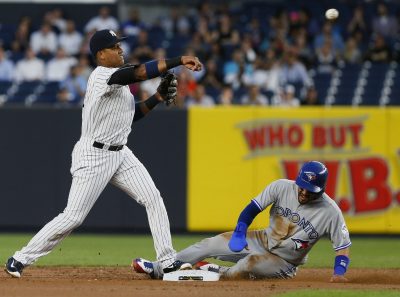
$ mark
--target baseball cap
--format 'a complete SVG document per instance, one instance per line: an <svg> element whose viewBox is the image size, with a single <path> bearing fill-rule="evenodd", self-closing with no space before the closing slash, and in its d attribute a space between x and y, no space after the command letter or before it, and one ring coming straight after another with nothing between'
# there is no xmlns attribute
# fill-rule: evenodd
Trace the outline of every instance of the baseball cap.
<svg viewBox="0 0 400 297"><path fill-rule="evenodd" d="M126 39L128 37L118 37L116 33L115 32L111 30L106 29L104 30L96 31L90 40L90 49L93 56L96 56L97 52L103 49L108 48L113 46L119 42Z"/></svg>

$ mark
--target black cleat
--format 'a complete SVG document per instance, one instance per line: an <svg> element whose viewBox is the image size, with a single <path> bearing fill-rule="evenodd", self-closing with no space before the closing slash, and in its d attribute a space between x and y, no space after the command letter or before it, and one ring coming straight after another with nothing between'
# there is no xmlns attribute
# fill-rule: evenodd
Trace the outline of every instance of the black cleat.
<svg viewBox="0 0 400 297"><path fill-rule="evenodd" d="M20 278L22 274L23 268L24 270L24 265L16 260L12 257L11 258L10 257L5 265L5 272L6 272L13 277L18 278Z"/></svg>
<svg viewBox="0 0 400 297"><path fill-rule="evenodd" d="M192 269L192 265L189 263L187 263L177 260L171 264L167 267L163 269L164 274L165 273L168 273L179 270L190 270Z"/></svg>

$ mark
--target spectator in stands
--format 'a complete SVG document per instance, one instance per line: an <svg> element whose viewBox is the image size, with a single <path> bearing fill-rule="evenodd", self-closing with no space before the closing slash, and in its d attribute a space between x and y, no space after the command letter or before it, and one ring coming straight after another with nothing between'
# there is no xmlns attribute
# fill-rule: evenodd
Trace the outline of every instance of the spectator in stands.
<svg viewBox="0 0 400 297"><path fill-rule="evenodd" d="M301 29L298 29L297 33L294 37L294 46L293 46L296 50L299 60L304 64L307 69L311 68L313 66L314 54L307 39L307 33L305 29L303 28L299 28Z"/></svg>
<svg viewBox="0 0 400 297"><path fill-rule="evenodd" d="M326 21L323 26L322 28L322 32L315 37L314 42L314 48L316 49L322 46L327 39L333 40L332 41L332 45L335 51L339 53L339 54L343 51L344 47L344 42L342 36L335 30L333 30L333 23L330 21Z"/></svg>
<svg viewBox="0 0 400 297"><path fill-rule="evenodd" d="M299 61L296 54L295 50L289 48L285 53L282 65L281 64L280 72L279 85L285 85L290 84L301 87L309 87L312 83L304 64Z"/></svg>
<svg viewBox="0 0 400 297"><path fill-rule="evenodd" d="M327 38L322 45L322 46L316 49L316 63L317 71L320 73L331 73L332 75L333 71L337 68L338 61L338 58L335 51L333 47L332 40L328 38Z"/></svg>
<svg viewBox="0 0 400 297"><path fill-rule="evenodd" d="M256 59L257 56L252 44L252 42L250 36L247 35L247 37L244 37L241 42L241 50L244 55L244 58L247 63L253 63Z"/></svg>
<svg viewBox="0 0 400 297"><path fill-rule="evenodd" d="M291 85L286 85L285 87L281 88L281 91L276 94L273 98L273 105L277 106L286 107L296 107L300 106L300 101L295 95L295 87Z"/></svg>
<svg viewBox="0 0 400 297"><path fill-rule="evenodd" d="M385 3L381 2L380 1L377 5L377 15L373 18L372 25L373 33L376 34L380 35L390 40L394 40L396 37L398 33L398 24L396 18L392 15L389 14L388 9Z"/></svg>
<svg viewBox="0 0 400 297"><path fill-rule="evenodd" d="M13 79L14 75L14 63L6 57L3 47L0 47L0 81L10 81Z"/></svg>
<svg viewBox="0 0 400 297"><path fill-rule="evenodd" d="M261 27L260 20L259 18L254 16L249 21L246 25L244 31L245 31L244 35L245 33L244 39L250 38L251 43L253 48L258 48L261 43L263 39L263 31Z"/></svg>
<svg viewBox="0 0 400 297"><path fill-rule="evenodd" d="M206 43L203 38L203 36L199 33L201 32L194 32L192 35L191 39L187 45L186 46L187 48L191 48L196 55L197 56L203 61L206 60L207 55L210 50L210 44Z"/></svg>
<svg viewBox="0 0 400 297"><path fill-rule="evenodd" d="M211 107L215 105L214 99L205 93L205 89L203 85L197 85L197 86L192 95L188 97L185 104L187 108L188 107L194 106Z"/></svg>
<svg viewBox="0 0 400 297"><path fill-rule="evenodd" d="M65 31L64 31L60 34L58 39L59 45L59 46L63 48L66 54L70 56L72 55L76 55L78 54L83 40L83 36L80 32L76 30L75 26L75 22L71 19L70 19L66 21L66 26Z"/></svg>
<svg viewBox="0 0 400 297"><path fill-rule="evenodd" d="M252 75L243 75L243 81L245 85L249 85L253 84L257 85L264 94L267 92L272 93L276 92L279 88L279 75L280 71L279 68L279 64L276 60L275 52L270 48L266 53L266 58L262 59L261 57L257 58L254 64L254 69Z"/></svg>
<svg viewBox="0 0 400 297"><path fill-rule="evenodd" d="M30 41L31 27L31 18L27 16L23 16L25 17L22 17L18 25L14 36L14 40L12 42L11 49L13 53L13 55L16 55L21 54L21 59L23 55L23 54L30 45L29 46Z"/></svg>
<svg viewBox="0 0 400 297"><path fill-rule="evenodd" d="M390 48L387 44L383 36L379 34L377 34L374 39L374 41L372 45L367 51L364 59L373 62L382 62L386 63L390 62L392 57L392 53Z"/></svg>
<svg viewBox="0 0 400 297"><path fill-rule="evenodd" d="M200 83L206 87L207 88L211 88L219 90L221 89L223 84L221 75L218 71L216 62L214 59L210 59L206 61L205 66L205 73L203 77L201 78Z"/></svg>
<svg viewBox="0 0 400 297"><path fill-rule="evenodd" d="M15 80L19 82L24 81L31 81L42 80L45 76L45 64L41 59L37 58L34 52L31 48L28 48L25 54L25 58L19 61L16 65L14 76L15 76Z"/></svg>
<svg viewBox="0 0 400 297"><path fill-rule="evenodd" d="M81 68L82 70L82 74L88 81L88 79L90 75L93 70L93 68L90 64L90 62L88 56L84 54L80 54L78 60L78 64Z"/></svg>
<svg viewBox="0 0 400 297"><path fill-rule="evenodd" d="M85 93L87 85L86 78L82 74L82 70L79 65L75 65L71 67L70 73L66 79L60 83L60 90L57 96L58 102L65 104L77 104L81 103Z"/></svg>
<svg viewBox="0 0 400 297"><path fill-rule="evenodd" d="M239 49L235 49L232 55L232 59L226 62L225 62L223 70L224 76L224 83L231 85L235 89L239 88L242 84L243 75L247 76L251 76L253 72L253 68L252 65L246 62L243 52Z"/></svg>
<svg viewBox="0 0 400 297"><path fill-rule="evenodd" d="M185 102L187 98L193 96L193 93L197 87L197 83L193 77L192 72L183 67L181 67L181 71L177 74L178 78L178 83L176 105L177 107L182 108L185 106Z"/></svg>
<svg viewBox="0 0 400 297"><path fill-rule="evenodd" d="M222 90L217 100L218 104L226 106L229 106L233 104L234 94L232 89L229 85L225 85L222 89Z"/></svg>
<svg viewBox="0 0 400 297"><path fill-rule="evenodd" d="M154 54L152 49L149 43L148 36L148 32L145 30L141 30L138 35L136 43L132 46L133 50L130 54L135 57L139 62L140 63L153 59Z"/></svg>
<svg viewBox="0 0 400 297"><path fill-rule="evenodd" d="M347 32L349 36L353 36L357 34L361 33L362 39L360 42L367 42L366 38L370 36L370 28L369 24L366 20L365 18L363 6L359 5L353 10L353 14L347 26Z"/></svg>
<svg viewBox="0 0 400 297"><path fill-rule="evenodd" d="M254 84L258 86L261 90L267 90L269 87L269 73L267 67L267 63L264 62L261 58L257 58L254 63L253 65L254 69L251 75L244 75L243 77L243 81L245 85L249 85Z"/></svg>
<svg viewBox="0 0 400 297"><path fill-rule="evenodd" d="M47 12L44 17L44 22L45 22L49 23L52 27L52 31L53 29L57 34L61 33L65 31L67 26L67 22L63 16L63 12L60 8L56 8L52 10Z"/></svg>
<svg viewBox="0 0 400 297"><path fill-rule="evenodd" d="M46 65L46 79L49 81L62 81L66 79L70 72L71 67L76 64L78 62L76 58L75 57L67 56L63 48L59 48L54 58L49 61Z"/></svg>
<svg viewBox="0 0 400 297"><path fill-rule="evenodd" d="M99 9L99 12L97 16L90 19L88 23L86 24L85 29L84 29L86 33L94 31L97 31L105 29L109 29L115 32L119 31L119 24L117 20L117 19L110 15L110 9L106 6L104 6Z"/></svg>
<svg viewBox="0 0 400 297"><path fill-rule="evenodd" d="M343 54L343 58L346 63L354 64L356 63L360 63L362 60L362 55L355 38L351 36L346 40L345 48Z"/></svg>
<svg viewBox="0 0 400 297"><path fill-rule="evenodd" d="M41 26L40 30L33 32L31 36L30 42L31 48L36 55L45 57L49 57L55 53L58 45L57 38L56 34L52 30L50 24L45 22Z"/></svg>
<svg viewBox="0 0 400 297"><path fill-rule="evenodd" d="M169 16L161 19L161 24L166 33L168 38L170 38L174 36L185 36L189 35L190 31L190 24L187 15L187 13L185 13L183 8L171 7Z"/></svg>
<svg viewBox="0 0 400 297"><path fill-rule="evenodd" d="M248 86L248 90L247 94L243 95L240 101L242 105L269 105L268 98L260 92L260 88L257 85L253 84Z"/></svg>
<svg viewBox="0 0 400 297"><path fill-rule="evenodd" d="M122 23L121 27L122 35L127 37L130 38L136 39L140 32L141 31L146 29L145 23L141 21L139 9L134 8L132 10L131 8L129 15L129 19Z"/></svg>
<svg viewBox="0 0 400 297"><path fill-rule="evenodd" d="M303 7L298 11L299 15L298 25L301 30L305 30L307 36L316 36L320 29L318 21L318 19L314 18L313 18L311 13L307 7Z"/></svg>
<svg viewBox="0 0 400 297"><path fill-rule="evenodd" d="M212 40L220 44L222 48L222 53L224 57L230 57L233 49L239 46L241 41L239 32L233 28L232 24L232 20L228 14L222 14L219 19L217 29L212 31Z"/></svg>
<svg viewBox="0 0 400 297"><path fill-rule="evenodd" d="M301 105L308 106L320 105L321 104L318 99L318 93L314 86L307 87L305 95L302 101L301 100Z"/></svg>

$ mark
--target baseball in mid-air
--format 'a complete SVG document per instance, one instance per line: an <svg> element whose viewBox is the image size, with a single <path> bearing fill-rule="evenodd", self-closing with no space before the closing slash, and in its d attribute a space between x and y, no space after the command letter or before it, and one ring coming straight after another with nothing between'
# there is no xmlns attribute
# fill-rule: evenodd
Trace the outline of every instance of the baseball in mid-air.
<svg viewBox="0 0 400 297"><path fill-rule="evenodd" d="M325 15L326 19L331 20L337 19L339 15L339 13L337 9L333 8L329 9L325 12Z"/></svg>

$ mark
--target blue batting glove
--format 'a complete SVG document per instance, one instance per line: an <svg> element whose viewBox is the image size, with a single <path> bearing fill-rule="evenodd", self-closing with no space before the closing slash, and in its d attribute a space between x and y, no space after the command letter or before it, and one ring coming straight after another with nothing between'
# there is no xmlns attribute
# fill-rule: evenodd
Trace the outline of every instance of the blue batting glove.
<svg viewBox="0 0 400 297"><path fill-rule="evenodd" d="M243 250L243 249L247 247L246 235L248 226L246 224L242 222L238 222L238 223L233 233L228 245L231 251L235 252L239 252Z"/></svg>

